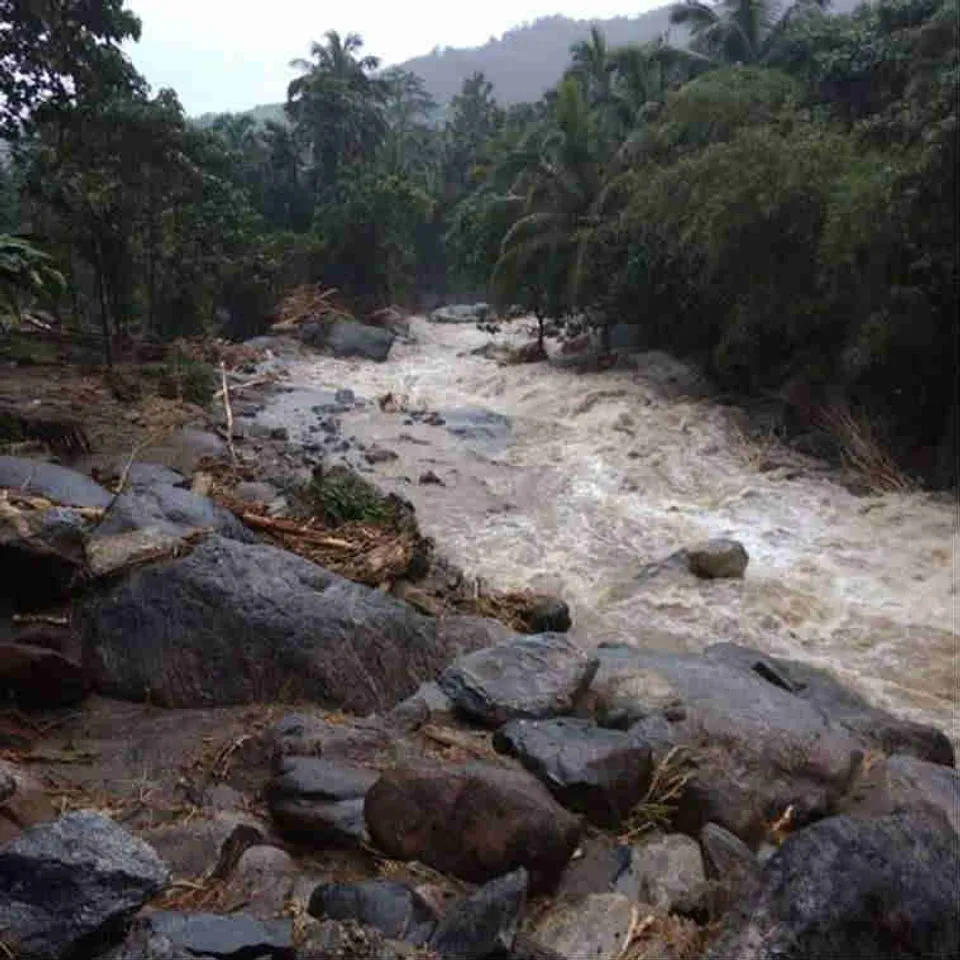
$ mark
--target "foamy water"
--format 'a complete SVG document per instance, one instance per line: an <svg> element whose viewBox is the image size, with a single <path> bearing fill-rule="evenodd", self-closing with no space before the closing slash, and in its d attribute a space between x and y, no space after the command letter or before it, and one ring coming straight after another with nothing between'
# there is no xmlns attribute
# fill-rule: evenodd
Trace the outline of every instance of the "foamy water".
<svg viewBox="0 0 960 960"><path fill-rule="evenodd" d="M391 391L414 409L485 408L513 421L509 442L503 450L473 449L441 427L404 423L404 414L381 412L375 403L343 418L343 431L394 450L400 458L376 468L377 480L415 502L422 528L454 563L496 588L532 587L555 591L572 605L577 636L586 644L614 639L644 645L696 650L725 639L824 666L875 702L901 715L938 725L960 741L957 706L960 654L958 643L957 511L942 499L919 493L856 497L815 468L758 469L757 451L742 441L735 412L706 400L670 397L649 374L626 371L579 375L540 364L504 368L468 352L491 338L469 326L445 326L413 321L414 344L396 344L388 364L316 358L294 365L292 383L309 388L349 387L370 400ZM640 568L696 541L721 535L741 539L752 558L742 583L637 578ZM428 468L444 479L446 486L420 486L417 478ZM281 403L270 412L287 421L292 411Z"/></svg>

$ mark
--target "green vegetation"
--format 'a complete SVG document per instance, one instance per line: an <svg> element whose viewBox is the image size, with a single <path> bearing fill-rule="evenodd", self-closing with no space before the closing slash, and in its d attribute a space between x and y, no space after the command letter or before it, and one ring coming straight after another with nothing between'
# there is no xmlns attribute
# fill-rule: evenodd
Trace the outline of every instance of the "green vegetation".
<svg viewBox="0 0 960 960"><path fill-rule="evenodd" d="M266 115L226 115L188 122L172 90L152 93L117 46L139 35L140 23L119 0L92 3L0 1L0 126L10 145L0 175L0 290L12 318L37 309L68 327L99 331L109 362L111 343L132 333L167 338L210 332L241 339L259 332L281 292L302 282L332 285L358 310L455 290L521 306L541 319L576 314L604 332L614 324L633 324L640 343L691 357L731 394L778 395L813 416L873 424L908 471L942 486L954 480L956 459L957 155L957 11L950 0L881 0L833 17L815 0L780 6L766 0L685 0L659 16L677 24L679 47L662 38L623 46L619 29L579 31L555 71L563 79L536 102L500 104L488 76L472 71L441 113L423 78L405 69L382 70L355 34L328 33L297 66L281 122ZM489 46L502 52L526 28Z"/></svg>

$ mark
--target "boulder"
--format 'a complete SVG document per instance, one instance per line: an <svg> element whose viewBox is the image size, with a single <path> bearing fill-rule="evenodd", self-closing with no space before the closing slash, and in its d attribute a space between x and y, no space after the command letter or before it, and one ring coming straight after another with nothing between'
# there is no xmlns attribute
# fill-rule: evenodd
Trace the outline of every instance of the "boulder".
<svg viewBox="0 0 960 960"><path fill-rule="evenodd" d="M584 896L597 893L622 893L632 900L639 899L639 885L630 870L633 857L633 846L619 842L604 833L598 831L585 837L564 871L556 891L557 897Z"/></svg>
<svg viewBox="0 0 960 960"><path fill-rule="evenodd" d="M689 902L705 880L704 865L700 845L690 837L680 834L652 835L643 842L634 846L629 872L637 879L640 900L666 911L674 909L677 904Z"/></svg>
<svg viewBox="0 0 960 960"><path fill-rule="evenodd" d="M154 931L148 915L137 917L132 923L127 936L122 944L103 955L101 960L216 960L209 956L199 956L176 944L167 937Z"/></svg>
<svg viewBox="0 0 960 960"><path fill-rule="evenodd" d="M543 721L515 720L502 727L494 736L494 745L498 750L518 757L525 768L538 777L564 806L584 814L596 825L617 827L646 793L652 774L652 757L650 747L625 732L600 728L590 721L570 717Z"/></svg>
<svg viewBox="0 0 960 960"><path fill-rule="evenodd" d="M478 303L469 305L451 305L439 308L431 312L428 318L430 322L445 324L470 324L485 321L492 311L487 303Z"/></svg>
<svg viewBox="0 0 960 960"><path fill-rule="evenodd" d="M135 530L149 529L163 534L178 536L200 529L209 529L221 535L246 543L257 543L257 537L240 522L232 513L208 498L179 487L166 484L157 484L136 492L121 494L97 531L98 535L105 536Z"/></svg>
<svg viewBox="0 0 960 960"><path fill-rule="evenodd" d="M616 960L625 955L635 923L637 907L623 894L609 893L559 899L539 916L531 931L536 941L564 960Z"/></svg>
<svg viewBox="0 0 960 960"><path fill-rule="evenodd" d="M99 937L115 933L117 927L165 887L169 871L149 846L111 821L90 811L67 814L54 822L34 826L0 850L0 929L5 943L22 959L53 960L76 955Z"/></svg>
<svg viewBox="0 0 960 960"><path fill-rule="evenodd" d="M56 508L48 510L0 513L0 576L3 580L5 596L16 610L25 611L46 609L66 599L75 585L82 579L86 571L84 546L87 524L75 513L67 509Z"/></svg>
<svg viewBox="0 0 960 960"><path fill-rule="evenodd" d="M440 676L440 686L460 711L475 720L496 727L518 718L538 719L571 713L578 698L590 684L597 667L597 660L587 654L569 637L557 633L519 638L460 657Z"/></svg>
<svg viewBox="0 0 960 960"><path fill-rule="evenodd" d="M502 452L506 448L513 428L510 419L503 415L483 408L473 407L457 407L443 410L437 420L451 435L457 438L473 449L486 454Z"/></svg>
<svg viewBox="0 0 960 960"><path fill-rule="evenodd" d="M443 872L480 884L523 866L529 871L533 889L545 889L555 882L576 847L582 828L581 821L559 806L537 780L528 774L484 764L439 769L406 763L384 773L366 796L365 819L373 842L387 855L402 860L417 859Z"/></svg>
<svg viewBox="0 0 960 960"><path fill-rule="evenodd" d="M185 708L298 698L316 701L360 713L385 709L407 696L449 662L451 655L439 637L436 624L381 592L349 582L293 554L266 545L249 545L213 536L186 556L133 571L129 576L86 597L75 609L75 619L83 639L85 663L97 688L106 695Z"/></svg>
<svg viewBox="0 0 960 960"><path fill-rule="evenodd" d="M728 929L709 954L717 960L736 957L740 960L804 960L811 957L887 958L954 957L960 954L960 881L957 876L957 836L937 822L923 817L898 815L871 820L834 816L790 836L764 869L760 888L733 916Z"/></svg>
<svg viewBox="0 0 960 960"><path fill-rule="evenodd" d="M350 920L375 928L389 938L422 945L430 939L436 924L433 912L416 892L403 884L384 880L373 880L355 883L329 883L317 887L310 899L308 912L317 919Z"/></svg>
<svg viewBox="0 0 960 960"><path fill-rule="evenodd" d="M270 957L279 960L292 960L295 956L292 921L287 919L261 921L243 913L226 916L210 914L188 914L175 911L156 911L149 915L148 923L154 933L166 938L176 947L185 949L189 955L214 957L223 960L265 960Z"/></svg>
<svg viewBox="0 0 960 960"><path fill-rule="evenodd" d="M172 486L177 487L187 485L187 479L182 473L161 464L148 462L135 462L130 465L126 478L128 487L135 490L148 489L157 486Z"/></svg>
<svg viewBox="0 0 960 960"><path fill-rule="evenodd" d="M381 362L386 361L396 336L391 330L381 328L344 319L337 319L331 322L306 324L301 331L301 337L304 343L317 348L328 351L335 357L344 358L356 357Z"/></svg>
<svg viewBox="0 0 960 960"><path fill-rule="evenodd" d="M743 577L749 562L749 556L745 548L739 541L728 539L713 539L686 549L685 553L690 571L697 576L704 579L737 578Z"/></svg>
<svg viewBox="0 0 960 960"><path fill-rule="evenodd" d="M944 732L934 727L899 718L871 705L861 695L846 687L827 671L799 661L773 657L756 650L730 643L722 643L707 648L706 653L710 657L742 668L810 703L829 719L849 729L867 744L886 753L906 753L931 762L953 767L955 760L953 746Z"/></svg>
<svg viewBox="0 0 960 960"><path fill-rule="evenodd" d="M0 643L0 697L26 707L51 707L72 705L82 700L86 692L86 682L81 666L56 651L37 646L13 643Z"/></svg>
<svg viewBox="0 0 960 960"><path fill-rule="evenodd" d="M106 508L113 498L111 493L88 477L75 471L44 461L0 455L0 488L12 488L26 494L42 497L60 505L89 508Z"/></svg>
<svg viewBox="0 0 960 960"><path fill-rule="evenodd" d="M348 841L363 841L366 836L363 811L364 797L378 778L377 773L326 759L307 757L288 757L280 762L279 774L267 786L267 798L271 815L282 830L309 838L311 842Z"/></svg>
<svg viewBox="0 0 960 960"><path fill-rule="evenodd" d="M706 873L709 878L740 886L747 886L759 880L761 867L755 855L741 840L716 823L707 823L701 831L700 840Z"/></svg>
<svg viewBox="0 0 960 960"><path fill-rule="evenodd" d="M754 848L764 837L768 826L790 806L799 825L830 813L853 780L863 759L861 745L847 729L826 719L816 707L753 674L702 655L664 652L614 644L598 647L600 665L588 698L600 722L617 726L633 725L630 732L651 744L657 763L672 753L675 762L686 759L688 780L678 803L675 826L694 837L707 822L717 822Z"/></svg>
<svg viewBox="0 0 960 960"><path fill-rule="evenodd" d="M527 871L522 868L487 883L474 893L453 905L440 922L429 944L430 948L441 957L451 957L460 960L483 960L488 957L499 957L511 951L519 928L521 916L525 908L528 883Z"/></svg>
<svg viewBox="0 0 960 960"><path fill-rule="evenodd" d="M20 768L4 760L0 760L0 848L21 834L23 830L35 825L54 820L56 815L52 805L40 783Z"/></svg>
<svg viewBox="0 0 960 960"><path fill-rule="evenodd" d="M941 818L950 829L960 835L960 771L954 768L926 762L908 755L897 755L874 762L861 776L839 806L841 811L859 817L879 817L897 813L922 813L934 818Z"/></svg>

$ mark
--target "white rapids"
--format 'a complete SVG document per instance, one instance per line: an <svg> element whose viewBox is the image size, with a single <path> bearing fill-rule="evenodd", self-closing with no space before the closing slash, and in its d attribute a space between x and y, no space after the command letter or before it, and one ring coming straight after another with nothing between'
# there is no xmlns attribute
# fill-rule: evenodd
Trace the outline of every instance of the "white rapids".
<svg viewBox="0 0 960 960"><path fill-rule="evenodd" d="M584 643L618 640L644 645L696 650L725 639L828 668L879 706L944 729L957 743L960 646L958 642L957 510L945 498L919 493L854 496L818 468L803 468L787 451L773 451L774 469L742 435L736 410L662 389L667 359L653 355L647 369L579 375L545 365L502 366L469 352L492 339L472 326L445 326L414 319L411 343L398 342L385 365L319 357L293 364L289 385L311 389L348 387L372 401L390 391L411 409L480 408L504 415L513 423L508 442L498 449L473 448L441 427L409 422L403 413L383 413L375 402L343 417L343 432L396 451L400 458L375 467L377 481L414 502L422 528L452 562L496 588L531 587L555 592L571 604L577 637ZM722 535L742 540L752 558L744 581L704 582L636 578L639 568L695 541ZM417 478L429 469L446 485L420 485ZM272 413L289 424L283 401Z"/></svg>

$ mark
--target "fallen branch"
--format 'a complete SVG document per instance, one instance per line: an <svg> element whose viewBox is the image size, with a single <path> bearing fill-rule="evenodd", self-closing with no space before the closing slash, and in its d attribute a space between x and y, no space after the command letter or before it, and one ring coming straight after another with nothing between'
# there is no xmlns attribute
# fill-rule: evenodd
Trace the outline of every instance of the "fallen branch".
<svg viewBox="0 0 960 960"><path fill-rule="evenodd" d="M237 462L237 456L233 438L234 424L233 413L230 398L229 387L225 363L221 359L220 366L222 385L221 389L226 418L227 442L232 462L235 466Z"/></svg>
<svg viewBox="0 0 960 960"><path fill-rule="evenodd" d="M314 532L309 528L288 520L266 517L250 512L244 512L239 515L243 522L253 527L282 535L293 536L314 545L347 550L356 549L358 545L341 539L320 535Z"/></svg>

